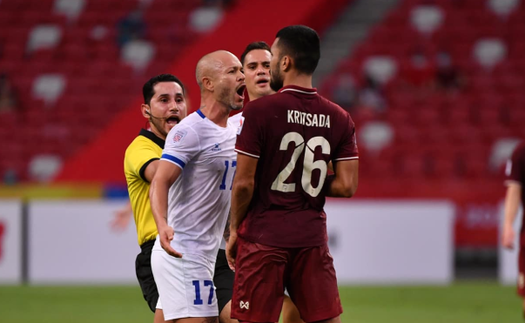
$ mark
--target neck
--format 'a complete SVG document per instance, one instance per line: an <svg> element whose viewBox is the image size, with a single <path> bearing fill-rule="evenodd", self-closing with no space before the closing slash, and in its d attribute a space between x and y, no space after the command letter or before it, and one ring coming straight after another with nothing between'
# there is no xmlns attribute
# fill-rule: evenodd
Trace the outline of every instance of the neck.
<svg viewBox="0 0 525 323"><path fill-rule="evenodd" d="M164 140L166 140L166 136L160 133L156 127L150 122L150 131L158 137Z"/></svg>
<svg viewBox="0 0 525 323"><path fill-rule="evenodd" d="M312 75L300 74L296 72L292 71L293 72L287 73L289 74L284 76L283 86L287 86L292 85L301 87L306 88L313 88L312 83Z"/></svg>
<svg viewBox="0 0 525 323"><path fill-rule="evenodd" d="M203 114L210 120L218 125L218 126L225 127L227 126L227 122L231 109L231 108L226 106L210 97L201 99L201 104L200 109Z"/></svg>
<svg viewBox="0 0 525 323"><path fill-rule="evenodd" d="M255 93L251 94L253 93L248 92L248 96L250 100L250 101L254 101L262 97L262 96Z"/></svg>

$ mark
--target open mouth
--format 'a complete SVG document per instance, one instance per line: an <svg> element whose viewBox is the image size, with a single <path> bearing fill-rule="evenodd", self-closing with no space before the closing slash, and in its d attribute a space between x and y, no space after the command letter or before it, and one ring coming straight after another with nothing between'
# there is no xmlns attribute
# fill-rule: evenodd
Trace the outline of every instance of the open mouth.
<svg viewBox="0 0 525 323"><path fill-rule="evenodd" d="M269 82L269 80L265 79L261 79L257 81L256 84L262 87L263 86L267 85Z"/></svg>
<svg viewBox="0 0 525 323"><path fill-rule="evenodd" d="M179 123L180 122L180 118L177 116L171 116L167 118L166 121L169 125L175 125Z"/></svg>
<svg viewBox="0 0 525 323"><path fill-rule="evenodd" d="M246 87L245 85L241 85L237 90L236 93L241 97L239 98L244 99L244 91Z"/></svg>

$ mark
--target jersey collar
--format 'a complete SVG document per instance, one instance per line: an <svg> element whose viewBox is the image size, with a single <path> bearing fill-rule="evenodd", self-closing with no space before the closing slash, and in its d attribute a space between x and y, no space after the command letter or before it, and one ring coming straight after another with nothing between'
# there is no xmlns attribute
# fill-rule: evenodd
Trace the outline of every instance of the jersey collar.
<svg viewBox="0 0 525 323"><path fill-rule="evenodd" d="M282 88L278 91L278 93L287 92L293 92L311 95L313 95L317 94L317 89L315 88L305 88L298 86L293 85L289 85Z"/></svg>
<svg viewBox="0 0 525 323"><path fill-rule="evenodd" d="M149 139L159 146L160 148L164 149L165 142L166 141L158 137L152 132L145 129L141 129L139 135L143 136Z"/></svg>

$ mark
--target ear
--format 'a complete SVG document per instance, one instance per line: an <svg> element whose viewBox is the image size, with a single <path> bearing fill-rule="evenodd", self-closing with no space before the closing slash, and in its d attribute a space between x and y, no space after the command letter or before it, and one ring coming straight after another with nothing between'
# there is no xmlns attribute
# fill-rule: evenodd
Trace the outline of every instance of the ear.
<svg viewBox="0 0 525 323"><path fill-rule="evenodd" d="M292 62L293 62L290 56L286 55L282 58L280 65L281 63L281 67L282 71L287 72L292 68Z"/></svg>
<svg viewBox="0 0 525 323"><path fill-rule="evenodd" d="M142 104L141 106L141 110L143 117L147 118L145 119L150 119L150 115L147 112L151 113L150 108L150 106L146 104Z"/></svg>
<svg viewBox="0 0 525 323"><path fill-rule="evenodd" d="M209 91L212 92L214 91L214 84L213 80L209 77L205 76L204 78L203 76L202 83L204 88Z"/></svg>

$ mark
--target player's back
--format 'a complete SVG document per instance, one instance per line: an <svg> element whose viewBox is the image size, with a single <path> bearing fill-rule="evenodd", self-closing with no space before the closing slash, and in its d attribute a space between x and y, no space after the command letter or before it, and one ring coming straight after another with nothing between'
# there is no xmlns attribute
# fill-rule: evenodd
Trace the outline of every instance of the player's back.
<svg viewBox="0 0 525 323"><path fill-rule="evenodd" d="M357 159L357 148L355 144L354 124L349 114L338 106L317 94L315 90L296 87L286 87L274 95L262 98L247 105L243 114L245 121L236 145L237 151L259 158L256 176L256 187L248 215L250 219L245 226L254 226L240 229L240 233L249 239L258 240L255 232L264 227L274 227L275 236L262 237L261 243L287 247L321 244L326 239L325 218L323 210L325 199L323 189L328 169L327 164L331 160Z"/></svg>

